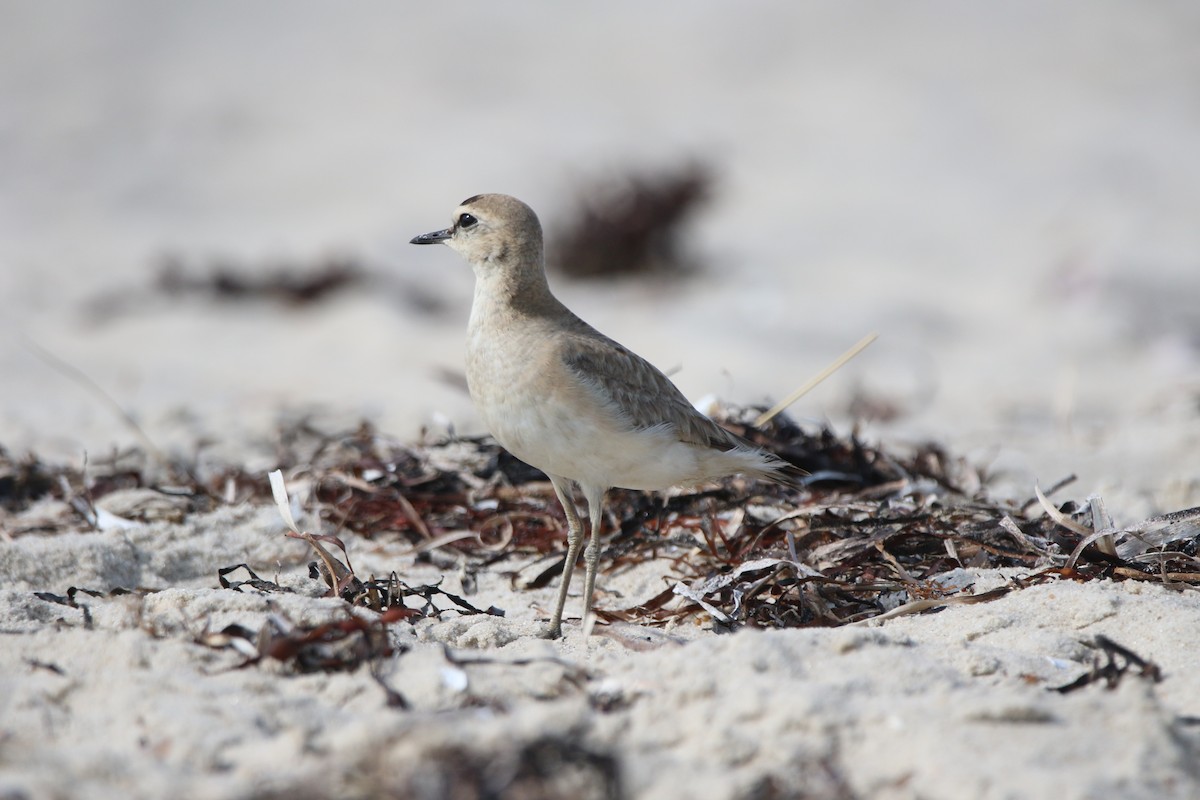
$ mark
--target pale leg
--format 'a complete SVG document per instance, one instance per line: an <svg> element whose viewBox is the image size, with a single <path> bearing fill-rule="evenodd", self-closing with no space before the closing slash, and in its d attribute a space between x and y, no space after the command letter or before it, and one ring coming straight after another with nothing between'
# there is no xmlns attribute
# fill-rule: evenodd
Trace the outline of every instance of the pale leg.
<svg viewBox="0 0 1200 800"><path fill-rule="evenodd" d="M573 571L582 543L582 524L576 507L570 492L570 481L556 476L549 476L566 517L568 528L567 535L568 545L566 558L561 577L561 584L554 613L549 628L546 633L546 638L558 638L561 634L561 624L564 608Z"/></svg>
<svg viewBox="0 0 1200 800"><path fill-rule="evenodd" d="M600 534L604 497L607 490L603 487L581 486L588 504L590 527L588 544L584 554L586 572L585 574L583 623L586 627L592 605L597 569L600 540Z"/></svg>

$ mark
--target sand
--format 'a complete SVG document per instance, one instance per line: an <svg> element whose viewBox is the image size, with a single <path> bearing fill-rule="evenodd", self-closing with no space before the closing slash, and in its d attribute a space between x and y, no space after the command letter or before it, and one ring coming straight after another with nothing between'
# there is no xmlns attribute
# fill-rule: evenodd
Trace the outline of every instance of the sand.
<svg viewBox="0 0 1200 800"><path fill-rule="evenodd" d="M717 170L714 200L696 220L687 246L706 266L692 279L553 284L583 317L668 370L688 396L748 404L784 395L869 331L881 340L792 410L897 449L928 438L995 471L994 495L1022 497L1073 472L1079 478L1056 498L1102 495L1119 525L1200 504L1200 119L1197 9L1185 2L732 6L673 3L562 9L533 4L117 4L89 8L9 3L0 12L7 45L0 54L0 294L0 445L73 465L139 441L90 381L167 453L195 452L266 472L277 420L308 411L334 427L367 418L394 436L480 431L467 397L445 374L459 371L472 276L450 251L409 248L410 236L442 226L460 199L485 190L516 194L539 210L551 239L590 185L629 167L653 171L701 158ZM534 635L555 590L515 591L504 575L483 573L469 600L506 613L396 624L378 676L411 704L397 709L370 672L300 674L274 661L237 669L245 655L196 641L234 622L256 631L277 617L308 625L346 614L306 572L307 547L286 537L274 507L238 503L200 515L47 536L4 529L0 549L0 797L741 797L990 798L1193 797L1200 794L1200 691L1191 647L1200 609L1194 590L1141 582L1049 582L976 605L840 629L714 632L707 619L663 631L625 626L549 644ZM249 272L347 254L369 268L367 285L307 308L167 297L153 289L156 266L169 254L202 268L221 258ZM1160 683L1129 674L1115 687L1052 693L1090 669L1101 633L1161 667ZM454 570L417 562L402 544L346 538L357 566L464 591ZM242 562L296 592L266 596L220 588L216 570ZM113 597L79 595L85 611L37 597L70 588L158 590ZM654 570L605 587L623 600L651 594ZM892 419L856 419L851 402L860 397L895 407ZM1014 576L985 571L964 576L983 589Z"/></svg>

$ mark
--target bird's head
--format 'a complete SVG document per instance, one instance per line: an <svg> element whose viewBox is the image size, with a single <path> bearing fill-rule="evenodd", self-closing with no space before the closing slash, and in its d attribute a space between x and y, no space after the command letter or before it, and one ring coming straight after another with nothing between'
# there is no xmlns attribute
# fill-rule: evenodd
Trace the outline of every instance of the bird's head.
<svg viewBox="0 0 1200 800"><path fill-rule="evenodd" d="M542 266L542 229L536 214L528 205L513 197L501 194L483 194L471 197L458 206L453 213L451 227L417 236L410 241L414 244L444 243L464 257L477 269L498 265L513 267L522 266L535 266L540 270Z"/></svg>

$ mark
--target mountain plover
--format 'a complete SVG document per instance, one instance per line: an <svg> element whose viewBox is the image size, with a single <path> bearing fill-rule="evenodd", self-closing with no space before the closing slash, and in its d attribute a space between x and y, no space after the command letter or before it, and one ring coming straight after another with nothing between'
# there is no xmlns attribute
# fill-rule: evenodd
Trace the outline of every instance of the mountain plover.
<svg viewBox="0 0 1200 800"><path fill-rule="evenodd" d="M563 507L568 526L566 560L548 636L558 638L570 580L583 541L583 524L572 495L571 482L577 483L589 507L590 533L585 553L584 622L590 613L596 575L603 497L610 487L657 491L739 473L792 485L804 472L751 444L701 415L659 369L582 321L551 293L544 270L542 228L533 210L515 198L497 193L471 196L453 212L451 227L414 237L412 244L444 243L464 257L474 269L476 281L468 331L466 373L470 394L481 418L497 441L515 456L547 474Z"/></svg>

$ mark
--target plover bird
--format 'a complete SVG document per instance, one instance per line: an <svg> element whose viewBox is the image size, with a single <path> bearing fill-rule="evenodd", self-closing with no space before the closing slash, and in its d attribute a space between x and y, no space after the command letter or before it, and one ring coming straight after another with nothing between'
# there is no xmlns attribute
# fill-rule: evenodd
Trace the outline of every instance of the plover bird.
<svg viewBox="0 0 1200 800"><path fill-rule="evenodd" d="M804 472L731 433L697 411L662 371L582 321L552 294L544 270L542 229L534 210L515 198L500 194L482 194L467 199L453 213L451 227L412 238L412 244L444 243L469 261L477 277L468 331L466 374L470 394L480 416L496 440L518 458L547 473L566 516L568 547L555 609L547 634L558 638L569 585L583 539L581 516L573 499L571 482L577 484L586 500L591 530L585 552L584 622L591 610L598 558L603 499L609 487L652 491L695 484L737 473L793 485Z"/></svg>

